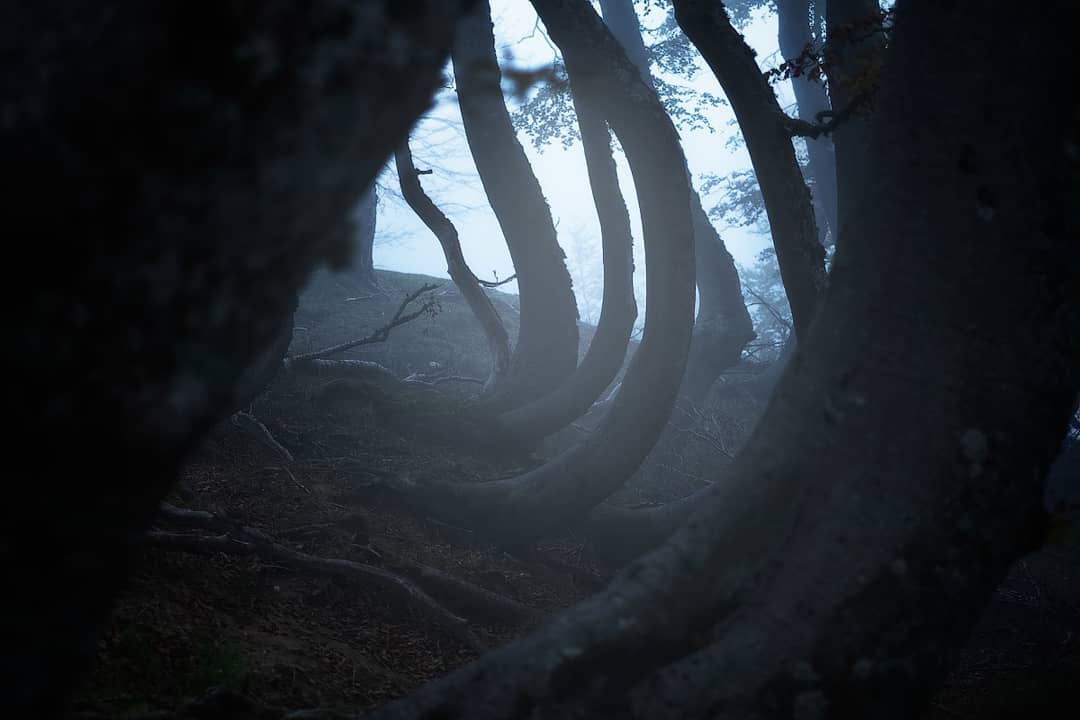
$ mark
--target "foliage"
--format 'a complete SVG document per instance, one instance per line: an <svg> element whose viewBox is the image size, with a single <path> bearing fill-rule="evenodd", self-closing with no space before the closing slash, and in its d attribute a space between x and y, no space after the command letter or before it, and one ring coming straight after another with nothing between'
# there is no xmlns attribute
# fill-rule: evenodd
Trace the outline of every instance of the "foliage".
<svg viewBox="0 0 1080 720"><path fill-rule="evenodd" d="M886 46L891 34L894 18L894 9L888 8L855 20L830 30L829 40L824 43L809 43L800 54L765 72L770 81L780 81L803 77L812 82L821 82L827 86L830 77L835 77L835 69L839 62L839 50L854 47L878 35L882 35ZM853 78L844 78L851 96L872 95L877 88L881 73L884 56L882 52L860 53L856 61L857 71Z"/></svg>
<svg viewBox="0 0 1080 720"><path fill-rule="evenodd" d="M709 210L710 218L740 227L752 227L756 232L767 233L768 227L763 196L754 171L749 169L735 171L725 176L710 174L703 176L702 195L718 192L722 193L721 200Z"/></svg>
<svg viewBox="0 0 1080 720"><path fill-rule="evenodd" d="M753 13L761 8L771 12L776 12L775 0L726 0L724 6L733 25L740 29L744 28L752 19ZM669 10L671 5L669 0L643 0L643 6L647 9Z"/></svg>
<svg viewBox="0 0 1080 720"><path fill-rule="evenodd" d="M746 347L745 356L761 362L772 362L779 356L792 331L792 316L781 279L775 252L772 248L767 248L760 253L755 264L750 266L740 266L739 271L746 306L752 317L757 337Z"/></svg>
<svg viewBox="0 0 1080 720"><path fill-rule="evenodd" d="M684 81L694 80L701 70L698 53L679 28L669 5L666 1L663 5L664 18L656 28L642 28L650 63L655 90L663 105L677 125L685 129L713 131L707 115L708 109L727 104L726 100L714 94L685 86ZM518 94L522 102L512 116L515 127L529 135L535 147L540 150L557 141L566 149L579 140L565 66L559 58L554 63L544 76L535 75L530 79L539 80L529 91ZM645 5L646 12L652 5L648 1ZM747 1L746 6L757 4Z"/></svg>

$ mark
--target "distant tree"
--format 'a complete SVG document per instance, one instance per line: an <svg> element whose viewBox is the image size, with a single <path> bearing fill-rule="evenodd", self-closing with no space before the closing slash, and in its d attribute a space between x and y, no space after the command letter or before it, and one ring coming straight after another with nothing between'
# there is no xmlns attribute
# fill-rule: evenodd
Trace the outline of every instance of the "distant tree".
<svg viewBox="0 0 1080 720"><path fill-rule="evenodd" d="M372 286L377 284L375 273L373 254L376 234L378 199L378 187L373 185L361 198L351 215L349 226L354 233L355 253L353 264L357 277L364 283Z"/></svg>

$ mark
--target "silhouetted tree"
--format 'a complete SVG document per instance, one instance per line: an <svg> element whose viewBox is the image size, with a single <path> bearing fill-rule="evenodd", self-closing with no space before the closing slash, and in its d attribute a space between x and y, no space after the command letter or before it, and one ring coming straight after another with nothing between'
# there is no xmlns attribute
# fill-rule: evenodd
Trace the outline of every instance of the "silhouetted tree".
<svg viewBox="0 0 1080 720"><path fill-rule="evenodd" d="M731 256L701 205L700 199L691 186L695 239L696 275L698 290L697 318L682 391L694 400L701 400L722 372L738 361L745 346L754 336L750 318L743 301L738 274ZM600 0L604 20L648 85L655 88L637 16L631 0Z"/></svg>
<svg viewBox="0 0 1080 720"><path fill-rule="evenodd" d="M425 193L419 179L420 172L415 166L407 141L395 151L395 162L402 194L406 202L436 237L440 244L447 262L447 271L480 324L488 344L492 360L490 373L484 385L485 389L491 390L504 381L510 367L510 351L508 334L493 304L481 284L466 263L456 227Z"/></svg>
<svg viewBox="0 0 1080 720"><path fill-rule="evenodd" d="M458 99L468 143L489 201L505 237L515 269L520 297L520 327L507 380L491 389L486 403L492 410L506 410L535 399L554 389L574 371L578 357L577 308L563 252L558 243L549 207L513 127L504 101L488 1L479 0L458 27L452 53Z"/></svg>
<svg viewBox="0 0 1080 720"><path fill-rule="evenodd" d="M186 455L235 399L238 378L279 336L301 286L317 263L345 265L352 248L339 227L414 121L428 108L447 59L455 20L467 3L443 0L401 3L269 0L255 7L162 0L154 3L9 3L0 27L3 85L10 102L0 135L5 167L10 269L33 276L7 306L13 382L8 401L22 413L6 437L13 448L45 447L20 473L20 497L0 510L0 553L5 569L0 702L5 717L50 718L67 696L75 674L95 651L94 633L129 571L129 560Z"/></svg>

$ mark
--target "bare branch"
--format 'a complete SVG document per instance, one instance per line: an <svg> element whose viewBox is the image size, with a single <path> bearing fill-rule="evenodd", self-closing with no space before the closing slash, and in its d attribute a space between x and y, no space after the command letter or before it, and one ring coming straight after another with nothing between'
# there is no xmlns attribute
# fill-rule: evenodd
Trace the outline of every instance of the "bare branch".
<svg viewBox="0 0 1080 720"><path fill-rule="evenodd" d="M517 273L515 273L510 276L500 281L486 281L476 277L476 281L481 285L488 288L493 288L501 286L511 282L517 279Z"/></svg>
<svg viewBox="0 0 1080 720"><path fill-rule="evenodd" d="M286 369L290 369L298 364L323 359L335 354L357 347L386 341L393 329L413 321L438 307L438 301L433 297L425 300L419 308L411 312L406 313L407 308L423 294L437 289L441 285L430 283L426 283L405 297L390 321L365 337L312 352L297 355L286 358L284 362Z"/></svg>

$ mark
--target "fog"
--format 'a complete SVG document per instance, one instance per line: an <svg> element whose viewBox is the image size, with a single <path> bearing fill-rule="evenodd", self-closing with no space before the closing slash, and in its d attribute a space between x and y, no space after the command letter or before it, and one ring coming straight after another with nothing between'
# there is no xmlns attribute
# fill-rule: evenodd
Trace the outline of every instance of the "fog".
<svg viewBox="0 0 1080 720"><path fill-rule="evenodd" d="M474 272L483 279L506 278L514 273L499 227L489 208L466 143L453 90L438 94L434 109L419 122L413 133L413 150L418 166L435 170L422 178L426 190L458 226L465 255ZM555 141L539 151L526 133L518 133L548 200L577 283L595 279L602 270L599 263L599 228L590 193L580 141L567 148ZM382 193L374 257L377 268L446 277L446 264L437 242L398 195L396 177L391 167L378 179ZM699 190L703 174L726 175L733 171L750 169L750 161L729 104L703 108L711 129L680 128L688 163ZM552 62L556 55L529 5L511 0L496 0L492 4L497 45L501 56L509 65L532 69ZM744 35L756 52L763 68L780 64L775 14L758 11ZM730 252L740 264L752 264L761 250L769 246L769 237L759 229L736 226L719 221L718 227ZM640 220L631 176L621 153L617 155L620 181L633 223L639 274L643 271ZM686 87L724 97L712 72L699 60L699 73ZM789 82L776 83L777 97L786 108L793 103ZM707 210L719 200L717 192L702 196ZM656 10L642 21L646 27L659 21ZM511 282L502 289L515 293L516 285ZM512 96L507 105L515 106Z"/></svg>

